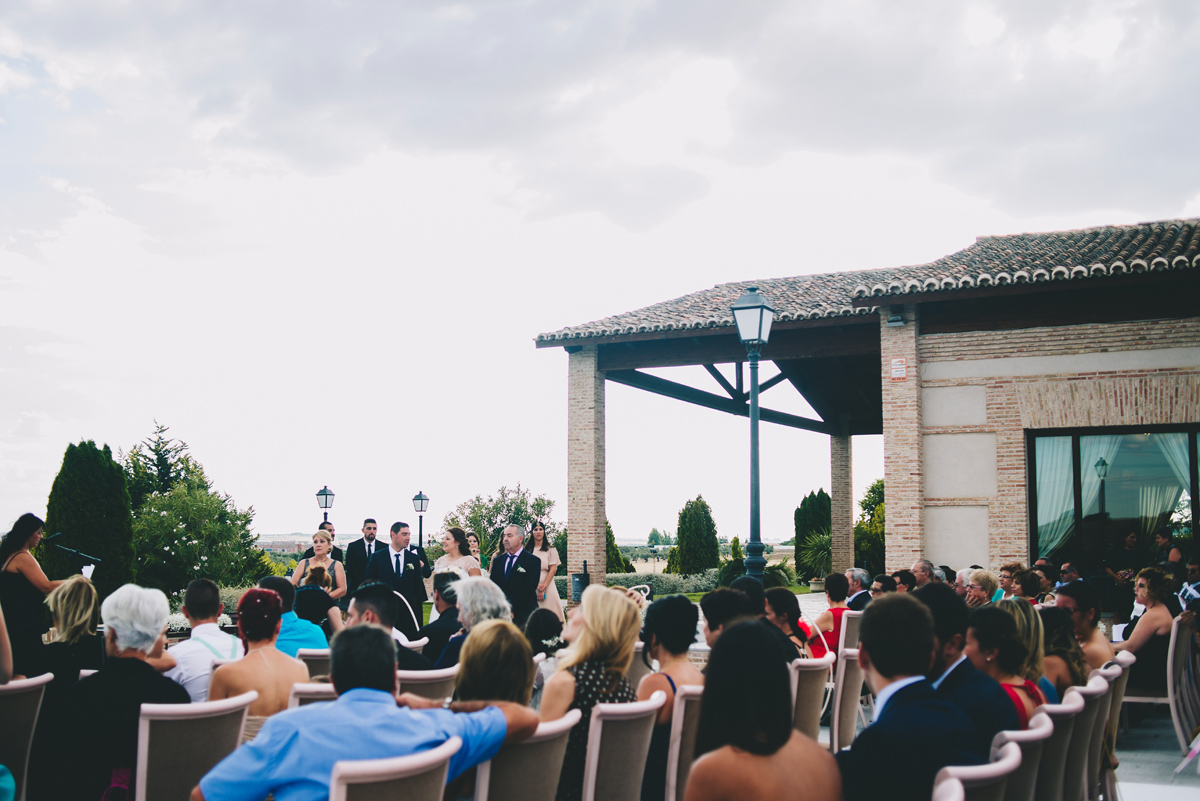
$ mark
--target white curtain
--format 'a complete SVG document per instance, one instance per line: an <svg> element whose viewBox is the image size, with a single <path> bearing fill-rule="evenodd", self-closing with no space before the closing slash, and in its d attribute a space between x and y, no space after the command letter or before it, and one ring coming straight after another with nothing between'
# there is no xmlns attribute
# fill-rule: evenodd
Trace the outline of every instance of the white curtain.
<svg viewBox="0 0 1200 801"><path fill-rule="evenodd" d="M1178 484L1153 484L1139 487L1139 512L1141 523L1141 535L1143 543L1147 540L1148 536L1161 525L1174 509L1183 491Z"/></svg>
<svg viewBox="0 0 1200 801"><path fill-rule="evenodd" d="M1094 466L1102 457L1111 466L1123 439L1123 435L1099 435L1080 437L1081 453L1081 477L1082 507L1086 516L1090 507L1098 499L1100 482L1094 471Z"/></svg>
<svg viewBox="0 0 1200 801"><path fill-rule="evenodd" d="M1188 435L1183 433L1155 434L1154 439L1167 461L1180 485L1184 488L1190 487L1190 470L1188 448Z"/></svg>
<svg viewBox="0 0 1200 801"><path fill-rule="evenodd" d="M1038 537L1039 556L1050 556L1067 541L1074 527L1074 505L1071 437L1037 437L1035 441L1035 455Z"/></svg>

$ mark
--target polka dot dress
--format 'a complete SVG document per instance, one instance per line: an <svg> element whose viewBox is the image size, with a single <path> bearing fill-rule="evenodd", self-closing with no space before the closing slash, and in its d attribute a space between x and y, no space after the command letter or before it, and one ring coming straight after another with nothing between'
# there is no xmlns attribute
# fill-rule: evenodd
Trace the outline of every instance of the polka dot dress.
<svg viewBox="0 0 1200 801"><path fill-rule="evenodd" d="M573 727L569 736L561 776L556 795L556 801L580 801L592 709L598 703L631 703L637 700L636 692L623 676L612 692L605 692L608 682L604 672L604 662L589 661L566 668L575 678L575 694L570 709L578 709L583 713L580 722Z"/></svg>

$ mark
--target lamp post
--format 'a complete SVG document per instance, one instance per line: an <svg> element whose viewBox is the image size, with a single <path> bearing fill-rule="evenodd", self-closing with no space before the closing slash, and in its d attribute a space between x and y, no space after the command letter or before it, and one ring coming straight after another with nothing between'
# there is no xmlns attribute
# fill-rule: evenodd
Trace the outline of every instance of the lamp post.
<svg viewBox="0 0 1200 801"><path fill-rule="evenodd" d="M418 546L423 548L423 514L426 510L428 506L429 498L420 491L413 499L414 509L418 513L419 523Z"/></svg>
<svg viewBox="0 0 1200 801"><path fill-rule="evenodd" d="M1100 482L1099 487L1099 514L1105 515L1105 482L1109 465L1102 456L1093 467Z"/></svg>
<svg viewBox="0 0 1200 801"><path fill-rule="evenodd" d="M322 490L318 491L316 494L319 506L324 511L324 522L328 522L328 510L332 505L335 496L333 492L329 490L325 485Z"/></svg>
<svg viewBox="0 0 1200 801"><path fill-rule="evenodd" d="M750 491L750 540L747 546L745 563L747 575L762 581L766 561L763 556L764 547L760 537L759 439L758 364L761 348L767 343L775 309L758 292L757 287L749 287L735 302L731 308L740 338L747 350L750 369L750 395L749 399L751 472Z"/></svg>

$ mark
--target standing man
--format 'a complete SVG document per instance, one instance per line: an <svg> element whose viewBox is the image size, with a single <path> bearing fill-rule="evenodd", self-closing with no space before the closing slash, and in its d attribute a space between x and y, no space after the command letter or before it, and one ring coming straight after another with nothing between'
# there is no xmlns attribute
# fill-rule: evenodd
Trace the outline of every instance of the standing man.
<svg viewBox="0 0 1200 801"><path fill-rule="evenodd" d="M916 586L912 589L918 589L928 584L933 581L933 576L934 566L932 562L926 559L922 559L917 561L912 565L911 570L916 581Z"/></svg>
<svg viewBox="0 0 1200 801"><path fill-rule="evenodd" d="M367 567L374 554L382 545L376 541L377 523L373 518L368 518L363 521L362 532L362 538L354 541L349 544L346 550L345 572L348 585L346 599L366 580Z"/></svg>
<svg viewBox="0 0 1200 801"><path fill-rule="evenodd" d="M537 606L536 589L540 578L541 560L523 549L524 532L521 526L510 525L503 531L502 542L505 552L492 558L490 577L504 592L512 607L514 623L521 628Z"/></svg>
<svg viewBox="0 0 1200 801"><path fill-rule="evenodd" d="M872 583L870 575L865 569L856 567L846 570L845 575L849 583L849 591L846 603L851 611L863 611L871 600L869 589Z"/></svg>
<svg viewBox="0 0 1200 801"><path fill-rule="evenodd" d="M410 550L411 531L407 523L397 522L390 527L390 546L386 549L379 549L368 564L366 578L370 581L381 581L407 601L408 609L402 609L395 627L410 639L415 639L422 617L422 606L425 594L423 579L432 573L423 549Z"/></svg>
<svg viewBox="0 0 1200 801"><path fill-rule="evenodd" d="M325 530L329 533L331 548L331 558L335 561L344 562L344 555L343 550L333 544L335 539L335 526L331 523L327 521L319 525L318 530ZM303 556L304 559L311 559L315 554L313 548L309 547L305 552Z"/></svg>

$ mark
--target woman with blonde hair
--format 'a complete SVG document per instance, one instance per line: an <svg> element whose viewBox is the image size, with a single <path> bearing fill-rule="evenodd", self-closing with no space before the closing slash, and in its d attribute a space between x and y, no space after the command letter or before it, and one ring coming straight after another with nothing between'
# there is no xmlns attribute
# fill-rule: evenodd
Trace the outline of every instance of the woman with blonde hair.
<svg viewBox="0 0 1200 801"><path fill-rule="evenodd" d="M322 567L331 579L330 598L337 600L344 596L347 591L346 579L342 563L333 559L331 554L332 548L332 540L328 532L324 530L318 530L312 537L314 556L300 561L297 565L289 579L294 586L299 586L301 582L314 567Z"/></svg>
<svg viewBox="0 0 1200 801"><path fill-rule="evenodd" d="M1044 635L1044 664L1046 679L1054 684L1059 698L1063 698L1067 689L1071 686L1084 686L1088 679L1088 666L1083 652L1074 635L1074 626L1070 615L1063 609L1052 607L1043 607L1038 613L1042 623Z"/></svg>
<svg viewBox="0 0 1200 801"><path fill-rule="evenodd" d="M1000 588L996 576L985 570L980 569L971 573L966 596L966 602L969 607L976 608L989 605Z"/></svg>
<svg viewBox="0 0 1200 801"><path fill-rule="evenodd" d="M1026 647L1027 653L1021 672L1024 678L1037 684L1049 703L1059 703L1059 698L1056 685L1045 677L1045 663L1044 634L1041 619L1033 605L1024 598L1015 596L998 602L996 606L1012 616L1016 624L1018 636L1022 639Z"/></svg>
<svg viewBox="0 0 1200 801"><path fill-rule="evenodd" d="M578 801L581 796L591 714L596 703L629 703L637 701L637 695L625 676L633 658L641 624L641 618L637 605L619 590L593 585L584 590L579 605L572 612L562 635L571 647L559 656L559 670L546 682L539 713L544 721L558 720L573 708L582 711L582 720L571 730L555 801Z"/></svg>
<svg viewBox="0 0 1200 801"><path fill-rule="evenodd" d="M455 677L455 699L464 701L473 700L508 701L524 705L529 705L535 671L531 648L525 635L510 621L495 619L482 622L470 630L459 655L459 669Z"/></svg>

